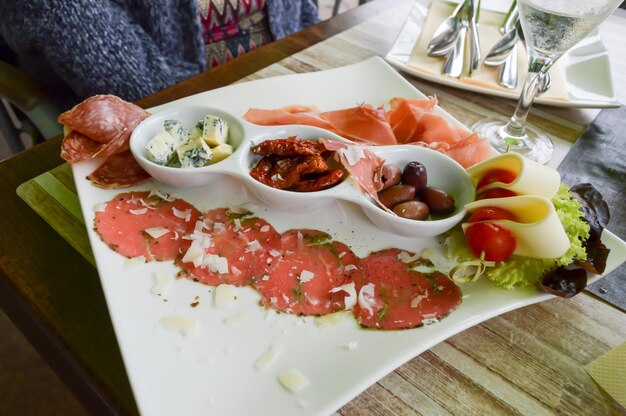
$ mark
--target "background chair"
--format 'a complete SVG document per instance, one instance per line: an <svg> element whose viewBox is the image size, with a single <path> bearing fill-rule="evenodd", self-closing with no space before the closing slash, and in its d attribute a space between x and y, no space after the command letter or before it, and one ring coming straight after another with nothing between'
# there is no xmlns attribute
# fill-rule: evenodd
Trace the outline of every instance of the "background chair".
<svg viewBox="0 0 626 416"><path fill-rule="evenodd" d="M56 119L60 112L41 88L35 80L7 62L0 61L0 132L13 154L25 149L23 138L24 133L32 138L32 145L47 139L62 134L62 127L57 123Z"/></svg>

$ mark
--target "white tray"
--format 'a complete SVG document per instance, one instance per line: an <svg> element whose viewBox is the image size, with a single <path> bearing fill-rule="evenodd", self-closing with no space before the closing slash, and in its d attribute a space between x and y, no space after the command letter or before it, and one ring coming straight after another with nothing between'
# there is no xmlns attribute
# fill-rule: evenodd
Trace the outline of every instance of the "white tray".
<svg viewBox="0 0 626 416"><path fill-rule="evenodd" d="M150 293L156 270L177 270L173 264L153 262L126 271L124 258L108 248L93 230L94 208L121 191L97 189L84 179L94 168L97 162L86 162L72 166L89 237L117 338L137 403L142 415L327 415L336 410L388 373L432 346L463 330L502 313L551 298L535 289L506 291L486 282L461 285L466 297L461 306L441 322L421 328L399 331L362 330L351 316L336 326L318 328L311 319L265 312L258 304L259 296L250 288L239 288L237 306L231 309L219 309L213 306L211 288L188 280L177 280L164 299ZM357 64L333 70L265 79L231 86L188 97L150 110L154 112L177 104L201 104L219 108L241 117L249 107L272 108L290 104L315 104L322 110L337 109L363 102L379 105L396 96L422 98L421 94L380 58L373 58ZM313 228L328 232L336 239L347 244L361 257L375 250L392 247L418 252L427 247L437 247L436 239L413 239L395 236L376 228L355 204L337 203L308 213L287 213L258 205L254 212L267 220L280 232L293 228ZM190 202L202 210L256 201L236 179L226 178L203 188L177 189L150 182L131 189L138 190L158 188ZM159 323L160 318L170 315L196 317L201 323L200 335L194 339L183 338L179 333L165 330ZM299 368L312 383L297 394L288 393L277 381L277 374L292 367ZM626 259L626 244L606 231L605 242L612 249L606 271L612 270ZM275 364L265 371L256 370L253 363L273 345L280 346L281 352ZM227 325L222 320L242 313L251 317L247 323ZM351 351L341 346L356 340L357 348ZM197 296L200 303L195 309L190 306Z"/></svg>
<svg viewBox="0 0 626 416"><path fill-rule="evenodd" d="M580 108L608 108L621 107L615 96L613 85L608 52L601 40L598 30L595 30L561 58L559 64L564 76L565 84L570 99L567 101L539 96L534 101L535 103L559 107ZM490 95L518 100L518 93L472 85L462 82L457 79L418 70L408 65L409 58L414 45L419 37L431 0L416 0L399 34L392 47L385 57L390 64L402 71L423 79L444 85L466 90ZM509 2L501 2L484 0L481 7L497 11L507 10ZM504 21L505 13L501 13Z"/></svg>

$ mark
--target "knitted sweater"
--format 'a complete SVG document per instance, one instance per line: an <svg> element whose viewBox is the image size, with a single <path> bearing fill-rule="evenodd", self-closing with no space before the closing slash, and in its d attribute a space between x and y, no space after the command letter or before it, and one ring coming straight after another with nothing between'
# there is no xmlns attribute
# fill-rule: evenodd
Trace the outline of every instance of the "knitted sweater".
<svg viewBox="0 0 626 416"><path fill-rule="evenodd" d="M59 105L63 109L91 95L103 93L115 94L127 100L134 101L199 73L206 65L198 2L207 0L30 0L26 1L0 0L0 33L9 47L17 53L22 69L34 77ZM268 23L274 39L279 39L318 21L318 11L310 0L267 0Z"/></svg>

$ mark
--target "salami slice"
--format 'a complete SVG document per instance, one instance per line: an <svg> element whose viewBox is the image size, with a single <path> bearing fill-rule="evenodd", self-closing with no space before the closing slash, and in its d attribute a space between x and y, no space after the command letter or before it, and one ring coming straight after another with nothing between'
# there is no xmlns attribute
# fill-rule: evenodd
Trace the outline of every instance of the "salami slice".
<svg viewBox="0 0 626 416"><path fill-rule="evenodd" d="M347 290L335 289L347 285L354 284L359 268L359 259L345 244L335 241L327 234L320 231L302 229L286 231L282 236L282 255L272 272L253 282L253 286L261 293L261 304L283 312L299 315L320 315L338 311L346 308Z"/></svg>
<svg viewBox="0 0 626 416"><path fill-rule="evenodd" d="M205 284L215 286L224 283L242 286L250 284L252 280L259 279L269 272L280 253L281 241L280 236L271 225L264 220L256 217L247 218L224 207L207 212L202 218L205 228L198 233L200 238L195 238L196 243L189 253L177 259L177 264L182 270L180 276L200 281ZM202 251L195 250L198 246Z"/></svg>
<svg viewBox="0 0 626 416"><path fill-rule="evenodd" d="M61 149L61 157L68 162L72 163L76 163L93 158L105 145L90 139L90 138L79 132L72 130L63 138Z"/></svg>
<svg viewBox="0 0 626 416"><path fill-rule="evenodd" d="M127 187L138 184L150 178L150 176L137 162L130 151L121 153L110 156L105 162L87 177L94 185L103 188L120 188Z"/></svg>
<svg viewBox="0 0 626 416"><path fill-rule="evenodd" d="M153 260L162 261L173 260L186 250L190 243L185 237L193 232L201 213L190 204L180 199L167 199L145 192L121 193L96 211L94 223L95 230L104 242L112 249L122 255L129 258L144 256L147 261Z"/></svg>
<svg viewBox="0 0 626 416"><path fill-rule="evenodd" d="M117 138L122 132L132 131L138 123L149 115L145 110L131 103L125 101L113 95L97 95L86 99L69 110L61 114L58 118L58 122L68 127L85 135L95 141L101 143L108 143Z"/></svg>
<svg viewBox="0 0 626 416"><path fill-rule="evenodd" d="M373 253L361 261L363 273L363 280L358 292L358 302L355 308L355 314L361 326L384 329L399 329L410 328L433 322L447 315L461 303L461 290L452 280L442 273L436 272L427 275L410 269L417 263L405 263L402 259L401 250L395 249L388 249ZM409 252L406 257L412 257Z"/></svg>

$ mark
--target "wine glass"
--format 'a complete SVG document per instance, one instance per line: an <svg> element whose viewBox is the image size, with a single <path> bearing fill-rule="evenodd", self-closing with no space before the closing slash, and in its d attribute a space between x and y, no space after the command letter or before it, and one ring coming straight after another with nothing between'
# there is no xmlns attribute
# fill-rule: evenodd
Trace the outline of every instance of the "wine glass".
<svg viewBox="0 0 626 416"><path fill-rule="evenodd" d="M472 127L479 135L487 138L494 149L499 152L514 151L543 164L547 163L552 156L553 145L547 135L526 126L526 120L541 81L553 64L564 54L600 24L618 7L622 0L518 0L518 9L528 54L528 74L514 114L508 121L500 119L487 119L479 121Z"/></svg>

